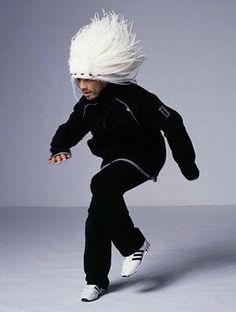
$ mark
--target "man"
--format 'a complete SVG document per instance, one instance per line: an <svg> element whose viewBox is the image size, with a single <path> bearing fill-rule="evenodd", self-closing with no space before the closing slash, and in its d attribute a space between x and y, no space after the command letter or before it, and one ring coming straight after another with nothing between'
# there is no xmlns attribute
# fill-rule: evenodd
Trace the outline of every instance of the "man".
<svg viewBox="0 0 236 312"><path fill-rule="evenodd" d="M102 158L101 170L92 178L91 183L92 198L86 222L85 233L84 267L87 284L81 294L81 301L92 301L98 298L107 290L109 283L108 275L111 263L111 242L115 245L124 258L121 271L123 277L131 276L139 269L146 255L150 245L141 231L134 226L123 198L125 192L151 179L155 181L165 161L166 154L164 138L161 131L163 131L172 151L173 156L184 176L191 181L199 177L199 171L195 163L195 153L190 139L183 124L182 118L177 112L163 104L158 97L135 83L135 78L138 69L145 57L127 23L122 16L103 12L102 19L97 15L72 38L69 62L71 76L75 95L78 90L83 94L76 105L68 120L58 128L52 140L50 164L60 164L71 157L70 148L78 143L88 132L92 132L92 138L88 140L88 146L93 154Z"/></svg>

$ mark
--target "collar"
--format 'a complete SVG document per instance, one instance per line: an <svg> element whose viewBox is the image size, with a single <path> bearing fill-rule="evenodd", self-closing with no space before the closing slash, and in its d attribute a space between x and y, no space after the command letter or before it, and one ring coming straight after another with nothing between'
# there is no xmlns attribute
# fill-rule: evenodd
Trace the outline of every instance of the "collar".
<svg viewBox="0 0 236 312"><path fill-rule="evenodd" d="M96 103L103 102L110 99L118 96L122 93L127 89L128 89L131 84L133 84L133 83L122 85L115 84L111 83L107 83L106 87L102 90L98 97L92 100L88 100L85 96L82 96L83 100L87 102L88 103Z"/></svg>

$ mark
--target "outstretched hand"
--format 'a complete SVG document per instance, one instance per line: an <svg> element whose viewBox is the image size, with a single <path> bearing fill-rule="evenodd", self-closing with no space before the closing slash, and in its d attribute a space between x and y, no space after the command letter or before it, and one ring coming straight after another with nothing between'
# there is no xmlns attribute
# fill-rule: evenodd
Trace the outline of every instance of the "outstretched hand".
<svg viewBox="0 0 236 312"><path fill-rule="evenodd" d="M48 161L51 164L60 164L67 160L71 158L72 157L68 154L62 154L64 153L54 156L50 157Z"/></svg>

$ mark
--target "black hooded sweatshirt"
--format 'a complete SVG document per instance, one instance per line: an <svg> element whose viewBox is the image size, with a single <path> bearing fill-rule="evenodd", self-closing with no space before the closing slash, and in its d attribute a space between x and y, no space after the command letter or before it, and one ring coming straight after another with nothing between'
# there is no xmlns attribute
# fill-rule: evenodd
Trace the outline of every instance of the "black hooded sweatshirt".
<svg viewBox="0 0 236 312"><path fill-rule="evenodd" d="M70 148L78 143L88 132L92 132L92 138L87 143L92 153L97 156L103 158L102 168L112 162L117 161L126 161L132 164L150 179L156 180L158 174L164 164L166 156L165 139L164 141L163 133L167 140L172 152L173 157L180 169L183 175L189 180L197 179L199 175L199 171L195 163L195 154L194 149L188 134L184 126L182 118L179 113L162 103L156 95L149 92L137 84L117 85L109 83L101 92L97 98L93 100L87 100L85 96L82 96L76 105L68 120L63 124L59 126L52 140L50 149L52 156L62 153L71 153Z"/></svg>

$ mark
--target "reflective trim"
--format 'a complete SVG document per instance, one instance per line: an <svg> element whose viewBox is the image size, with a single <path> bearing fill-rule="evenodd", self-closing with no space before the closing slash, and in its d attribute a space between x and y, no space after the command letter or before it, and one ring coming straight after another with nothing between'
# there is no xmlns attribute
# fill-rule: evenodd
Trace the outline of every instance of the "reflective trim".
<svg viewBox="0 0 236 312"><path fill-rule="evenodd" d="M98 105L98 103L89 103L91 104L87 104L84 108L83 117L84 119L87 107L93 105L91 106L96 105Z"/></svg>
<svg viewBox="0 0 236 312"><path fill-rule="evenodd" d="M127 104L121 100L117 98L115 98L115 99L124 105L125 105L127 111L130 112L130 113L135 121L136 121L137 124L140 125L139 121L137 119Z"/></svg>
<svg viewBox="0 0 236 312"><path fill-rule="evenodd" d="M102 170L113 163L119 161L124 161L129 163L139 170L141 173L149 179L154 181L155 182L157 181L156 177L154 177L149 174L140 167L139 165L132 161L128 159L122 158L118 158L103 166L101 169Z"/></svg>

